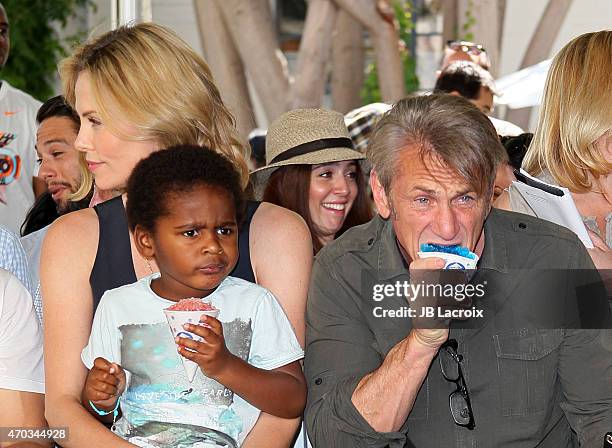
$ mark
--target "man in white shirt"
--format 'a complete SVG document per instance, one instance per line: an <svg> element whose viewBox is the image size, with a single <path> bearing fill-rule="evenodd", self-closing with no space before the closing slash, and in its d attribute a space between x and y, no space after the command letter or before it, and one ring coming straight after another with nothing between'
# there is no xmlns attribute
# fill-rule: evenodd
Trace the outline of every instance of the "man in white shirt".
<svg viewBox="0 0 612 448"><path fill-rule="evenodd" d="M45 428L46 424L44 416L44 383L42 331L36 317L30 295L22 284L9 272L0 267L0 404L0 427L20 427ZM27 442L15 446L32 447L50 446L50 443L39 443ZM3 438L9 437L6 433ZM12 434L16 437L20 434Z"/></svg>
<svg viewBox="0 0 612 448"><path fill-rule="evenodd" d="M36 163L35 140L36 125L35 120L36 113L41 103L29 95L11 86L5 81L0 81L0 223L15 233L19 233L19 229L27 213L35 198L35 191L40 192L45 191L44 182L34 179ZM4 66L8 58L10 46L8 18L2 4L0 4L0 69Z"/></svg>

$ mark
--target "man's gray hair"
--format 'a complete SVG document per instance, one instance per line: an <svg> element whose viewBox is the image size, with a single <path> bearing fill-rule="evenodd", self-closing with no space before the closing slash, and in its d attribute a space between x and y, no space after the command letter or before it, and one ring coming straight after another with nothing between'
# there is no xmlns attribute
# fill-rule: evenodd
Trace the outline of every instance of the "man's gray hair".
<svg viewBox="0 0 612 448"><path fill-rule="evenodd" d="M499 152L505 152L493 125L488 118L467 100L459 96L442 94L409 97L401 100L380 119L370 139L367 151L367 156L377 174L378 178L387 194L391 191L392 179L400 168L398 161L401 151L411 148L418 149L420 157L429 154L439 157L448 167L457 171L459 175L467 181L477 194L491 196L495 178Z"/></svg>

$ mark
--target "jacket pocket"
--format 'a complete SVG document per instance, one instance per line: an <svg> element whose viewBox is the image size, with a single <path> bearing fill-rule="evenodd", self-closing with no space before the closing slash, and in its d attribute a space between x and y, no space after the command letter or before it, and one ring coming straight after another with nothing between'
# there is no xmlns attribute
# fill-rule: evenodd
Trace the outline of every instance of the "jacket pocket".
<svg viewBox="0 0 612 448"><path fill-rule="evenodd" d="M493 335L497 361L497 373L502 416L524 416L544 411L554 399L558 362L558 350L563 338L563 330L559 329L546 330L528 329L520 329Z"/></svg>

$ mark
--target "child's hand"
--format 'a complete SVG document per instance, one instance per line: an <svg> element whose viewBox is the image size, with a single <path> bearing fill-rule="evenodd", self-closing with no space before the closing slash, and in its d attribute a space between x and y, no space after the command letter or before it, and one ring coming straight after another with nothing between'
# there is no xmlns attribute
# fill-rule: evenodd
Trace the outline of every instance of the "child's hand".
<svg viewBox="0 0 612 448"><path fill-rule="evenodd" d="M200 322L204 323L208 326L188 324L184 325L184 329L205 339L201 343L192 339L175 337L175 341L178 346L178 350L179 354L190 360L196 362L200 367L204 374L210 378L217 379L230 364L233 356L226 348L224 340L222 324L215 318L210 316L202 315Z"/></svg>
<svg viewBox="0 0 612 448"><path fill-rule="evenodd" d="M88 400L92 402L99 408L106 410L112 409L125 389L126 385L126 377L125 372L117 363L111 363L103 358L99 357L95 359L94 364L87 377L83 392L83 403L86 404Z"/></svg>

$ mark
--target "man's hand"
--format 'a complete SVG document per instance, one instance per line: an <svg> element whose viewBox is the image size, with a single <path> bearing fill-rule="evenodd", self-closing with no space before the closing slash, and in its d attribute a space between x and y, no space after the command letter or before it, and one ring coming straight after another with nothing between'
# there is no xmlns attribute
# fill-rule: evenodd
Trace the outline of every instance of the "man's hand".
<svg viewBox="0 0 612 448"><path fill-rule="evenodd" d="M444 270L445 260L438 257L416 259L409 266L411 284L421 287L419 296L409 298L410 307L415 310L417 316L412 318L414 337L420 344L433 348L438 348L448 339L448 329L451 319L444 317L447 311L451 311L469 308L472 303L471 298L463 296L458 300L454 294L448 294L450 285L453 289L459 285L465 285L468 281L468 275L467 271L456 269Z"/></svg>
<svg viewBox="0 0 612 448"><path fill-rule="evenodd" d="M411 332L412 336L416 341L425 346L438 349L447 339L449 332L447 322L421 316L422 311L427 307L433 307L437 306L437 299L426 295L422 295L409 301L410 307L416 310L416 317L412 318L413 328ZM439 274L446 263L442 258L432 257L430 258L416 259L409 265L410 279L412 284L435 284L440 278Z"/></svg>
<svg viewBox="0 0 612 448"><path fill-rule="evenodd" d="M88 407L87 401L91 401L99 410L110 410L114 408L118 399L124 391L126 386L126 377L125 372L118 364L110 362L103 358L99 357L95 359L94 364L87 377L82 396L84 405Z"/></svg>
<svg viewBox="0 0 612 448"><path fill-rule="evenodd" d="M177 345L179 354L188 359L197 363L200 367L203 373L210 378L216 379L222 376L223 372L231 363L234 356L227 349L224 341L223 330L221 322L215 318L207 315L202 315L200 321L206 325L185 324L184 329L203 338L202 342L186 338L175 338Z"/></svg>

